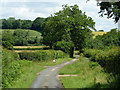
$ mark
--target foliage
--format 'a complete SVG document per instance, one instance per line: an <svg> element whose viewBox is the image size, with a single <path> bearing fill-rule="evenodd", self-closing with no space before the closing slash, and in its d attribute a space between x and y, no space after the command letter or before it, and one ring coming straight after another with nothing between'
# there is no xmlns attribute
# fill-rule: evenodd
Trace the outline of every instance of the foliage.
<svg viewBox="0 0 120 90"><path fill-rule="evenodd" d="M99 30L99 32L104 32L104 30Z"/></svg>
<svg viewBox="0 0 120 90"><path fill-rule="evenodd" d="M16 20L12 23L13 25L12 29L13 28L14 29L21 28L22 24L22 22L19 18L18 20Z"/></svg>
<svg viewBox="0 0 120 90"><path fill-rule="evenodd" d="M119 87L120 79L119 81L120 76L119 78L120 72L120 67L119 69L120 61L120 48L119 47L117 48L118 47L111 49L103 51L103 50L88 49L85 50L84 55L89 58L90 58L90 60L97 62L103 67L106 72L111 73L112 73L114 78L115 78L115 83L113 87Z"/></svg>
<svg viewBox="0 0 120 90"><path fill-rule="evenodd" d="M101 1L98 0L97 2L97 6L100 6L100 12L98 12L102 15L99 15L103 17L103 15L107 15L107 18L113 18L115 21L117 23L120 17L120 1L118 0L113 1L115 0L111 1L112 0L107 0L107 2ZM86 1L91 1L89 0L88 0Z"/></svg>
<svg viewBox="0 0 120 90"><path fill-rule="evenodd" d="M20 46L27 45L41 45L42 43L42 38L41 33L33 30L28 30L20 29L12 30L14 29L9 29L5 30L7 29L2 29L2 41L6 41L10 43L11 45L15 45L16 47L16 45ZM5 44L4 42L3 45Z"/></svg>
<svg viewBox="0 0 120 90"><path fill-rule="evenodd" d="M12 34L8 31L9 32L5 32L3 33L2 31L2 44L5 48L9 49L13 49L13 45L14 43Z"/></svg>
<svg viewBox="0 0 120 90"><path fill-rule="evenodd" d="M24 61L19 60L19 55L17 53L3 49L2 52L2 86L3 88L8 87L14 84L12 83L21 76L20 75L24 72L23 71L21 68L24 66L28 66L33 62L22 60Z"/></svg>
<svg viewBox="0 0 120 90"><path fill-rule="evenodd" d="M41 51L31 52L20 52L19 54L21 59L24 59L32 61L44 61L56 59L61 58L65 58L69 57L69 55L63 52L58 50L59 51L51 50L39 50Z"/></svg>
<svg viewBox="0 0 120 90"><path fill-rule="evenodd" d="M33 21L32 28L30 29L35 30L41 32L43 29L43 25L42 27L43 21L46 19L39 17L38 17Z"/></svg>
<svg viewBox="0 0 120 90"><path fill-rule="evenodd" d="M17 30L15 31L14 31L13 35L14 39L14 43L16 43L13 45L18 45L23 46L28 44L28 35L29 31L27 32L22 32L21 30Z"/></svg>
<svg viewBox="0 0 120 90"><path fill-rule="evenodd" d="M15 20L15 18L14 17L10 17L6 20L7 19L2 19L2 28L5 29L12 29L13 27L13 23Z"/></svg>
<svg viewBox="0 0 120 90"><path fill-rule="evenodd" d="M6 41L2 41L2 46L3 44L4 48L6 48L10 50L14 49L13 48L13 46L10 42Z"/></svg>
<svg viewBox="0 0 120 90"><path fill-rule="evenodd" d="M72 42L63 40L62 41L58 41L57 44L56 42L54 47L56 50L60 50L64 51L64 52L69 54L71 58L72 56L73 58L73 52L74 48L72 47L74 46ZM72 49L73 49L73 50L72 50Z"/></svg>
<svg viewBox="0 0 120 90"><path fill-rule="evenodd" d="M32 25L33 22L30 20L23 20L22 23L21 29L31 29Z"/></svg>
<svg viewBox="0 0 120 90"><path fill-rule="evenodd" d="M120 35L120 30L118 33L117 29L111 29L111 31L106 33L106 34L96 36L96 38L92 38L87 40L86 43L86 48L97 49L108 49L113 47L114 46L120 46L120 38L119 40L120 36L119 33Z"/></svg>
<svg viewBox="0 0 120 90"><path fill-rule="evenodd" d="M91 17L87 17L84 12L83 14L81 10L80 11L78 5L71 6L63 5L63 10L60 11L55 13L55 14L50 16L45 20L45 24L42 25L44 25L43 38L43 42L45 45L49 45L51 48L55 48L52 46L59 46L63 51L63 46L64 46L67 44L72 42L74 44L70 44L73 45L77 48L82 49L84 46L85 40L89 34L90 32L91 34L90 28L91 28L95 29L94 28L95 21L94 23ZM61 45L64 43L62 42L68 42L63 44L65 44L65 45ZM73 48L73 46L69 46L71 47L67 47L69 48ZM66 39L63 37L67 37L67 39ZM64 48L65 49L65 46ZM64 50L65 51L67 50Z"/></svg>
<svg viewBox="0 0 120 90"><path fill-rule="evenodd" d="M22 59L24 60L20 60L19 54L16 53L12 51L9 51L5 49L3 49L2 52L2 88L19 88L17 87L22 88L26 88L24 87L28 88L35 78L36 77L36 73L40 72L41 70L45 69L44 67L40 67L40 66L47 65L56 65L66 61L71 60L71 58L68 59L69 55L66 54L61 51L41 51L42 55L41 53L42 56L38 56L39 58L41 57L43 61L44 58L44 61L40 62L35 62L29 61ZM46 60L50 59L50 53L52 58L52 59L56 57L56 58L60 58L67 57L65 58L61 60L62 59L57 59L57 60L56 64L53 64L52 61L47 61L47 62L46 64ZM36 56L41 54L37 53L39 54L34 54L32 52L31 56L33 54L34 57L34 55ZM29 55L31 54L26 54L23 56L28 55L31 57L31 61L33 58ZM23 85L24 84L26 85Z"/></svg>
<svg viewBox="0 0 120 90"><path fill-rule="evenodd" d="M38 31L42 31L43 29L42 22L43 24L44 18L38 17L33 21L29 20L27 20L15 19L14 17L10 17L7 19L0 19L0 22L2 22L2 26L0 26L2 29L29 29Z"/></svg>

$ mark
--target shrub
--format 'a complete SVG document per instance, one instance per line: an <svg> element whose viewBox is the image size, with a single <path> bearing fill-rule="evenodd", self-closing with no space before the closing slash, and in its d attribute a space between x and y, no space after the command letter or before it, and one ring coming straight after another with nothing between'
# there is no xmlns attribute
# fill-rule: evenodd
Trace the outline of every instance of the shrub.
<svg viewBox="0 0 120 90"><path fill-rule="evenodd" d="M2 41L2 45L5 46L3 47L11 50L13 49L13 46L10 42L6 41Z"/></svg>
<svg viewBox="0 0 120 90"><path fill-rule="evenodd" d="M27 60L34 61L38 60L39 61L44 60L48 60L60 58L64 58L67 57L65 58L69 57L69 55L59 50L41 50L37 52L20 52L19 54L21 59L26 59Z"/></svg>
<svg viewBox="0 0 120 90"><path fill-rule="evenodd" d="M90 62L89 65L89 67L93 69L97 66L100 65L96 62Z"/></svg>
<svg viewBox="0 0 120 90"><path fill-rule="evenodd" d="M103 51L103 50L89 49L84 52L84 55L92 59L91 60L91 61L95 61L99 63L103 68L104 66L104 68L107 72L111 72L115 74L119 74L118 73L120 74L119 63L120 65L120 49L118 48L114 48L112 49Z"/></svg>
<svg viewBox="0 0 120 90"><path fill-rule="evenodd" d="M64 51L64 52L69 54L71 58L72 56L73 58L73 50L74 52L73 43L71 41L67 41L63 40L61 41L57 41L59 42L55 43L54 47L56 50L60 50Z"/></svg>
<svg viewBox="0 0 120 90"><path fill-rule="evenodd" d="M6 88L12 85L14 81L18 79L23 72L22 67L24 66L28 66L32 64L32 62L24 60L19 60L19 55L17 53L3 49L2 52L2 87L5 88Z"/></svg>
<svg viewBox="0 0 120 90"><path fill-rule="evenodd" d="M107 50L103 50L105 51L101 50L89 49L84 52L84 55L90 58L92 59L90 60L93 60L97 62L104 68L105 72L109 73L113 73L111 74L114 75L109 78L113 78L116 80L111 80L114 82L109 81L112 79L110 79L107 81L111 83L109 84L113 86L111 87L119 87L120 81L120 75L119 77L120 73L120 66L119 68L120 62L120 48L118 47L114 48ZM115 85L112 85L113 84Z"/></svg>

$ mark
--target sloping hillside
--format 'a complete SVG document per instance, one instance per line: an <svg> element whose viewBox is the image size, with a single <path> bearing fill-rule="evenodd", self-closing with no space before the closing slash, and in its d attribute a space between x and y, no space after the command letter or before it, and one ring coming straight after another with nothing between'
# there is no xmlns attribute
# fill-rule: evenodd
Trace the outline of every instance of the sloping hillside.
<svg viewBox="0 0 120 90"><path fill-rule="evenodd" d="M33 30L20 29L2 29L2 33L7 32L11 33L9 32L11 32L13 35L14 31L19 30L21 30L21 32L29 32L29 36L36 37L36 36L40 38L42 38L41 35L41 33L37 31ZM1 29L0 28L0 30L1 30Z"/></svg>

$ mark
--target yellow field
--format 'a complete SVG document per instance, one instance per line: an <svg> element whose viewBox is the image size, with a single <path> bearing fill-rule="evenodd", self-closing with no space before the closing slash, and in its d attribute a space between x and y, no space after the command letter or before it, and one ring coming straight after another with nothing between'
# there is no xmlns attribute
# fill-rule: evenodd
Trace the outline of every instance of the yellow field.
<svg viewBox="0 0 120 90"><path fill-rule="evenodd" d="M13 50L17 53L24 52L36 52L41 50Z"/></svg>
<svg viewBox="0 0 120 90"><path fill-rule="evenodd" d="M50 46L13 46L13 48L41 48L48 47Z"/></svg>
<svg viewBox="0 0 120 90"><path fill-rule="evenodd" d="M94 36L93 38L97 37L95 36L106 34L108 32L104 32L96 31L91 32L95 35Z"/></svg>

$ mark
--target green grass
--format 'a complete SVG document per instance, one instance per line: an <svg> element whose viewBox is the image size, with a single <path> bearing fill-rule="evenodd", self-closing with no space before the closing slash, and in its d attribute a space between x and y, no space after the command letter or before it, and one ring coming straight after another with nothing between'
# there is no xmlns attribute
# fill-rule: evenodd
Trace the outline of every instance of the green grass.
<svg viewBox="0 0 120 90"><path fill-rule="evenodd" d="M57 65L64 62L71 60L73 59L71 58L64 58L62 59L56 59L56 63L51 62L53 61L48 61L44 62L46 61L42 62L33 62L33 64L32 65L28 67L29 66L25 66L21 69L25 72L21 75L21 77L17 79L17 80L13 82L13 86L8 87L11 88L29 88L30 86L37 76L37 73L41 72L43 70L47 68L43 67L44 66L52 66Z"/></svg>
<svg viewBox="0 0 120 90"><path fill-rule="evenodd" d="M52 60L47 61L43 61L39 62L40 66L52 66L60 64L64 62L66 62L72 60L72 58L65 58L61 59L62 58L58 59L54 59L56 60L56 63L53 63Z"/></svg>
<svg viewBox="0 0 120 90"><path fill-rule="evenodd" d="M15 81L13 82L13 86L8 87L10 88L26 88L30 87L30 86L37 76L37 73L43 70L44 69L46 68L44 67L40 67L40 65L38 63L34 62L33 62L31 66L27 67L29 66L25 66L21 69L24 71L20 78L19 78Z"/></svg>
<svg viewBox="0 0 120 90"><path fill-rule="evenodd" d="M62 75L65 74L74 74L79 76L73 77L60 77L60 80L64 87L65 88L101 88L108 87L108 84L106 79L107 75L107 74L103 72L103 70L99 64L94 62L91 62L86 58L81 57L78 61L74 62L72 65L63 66L65 67L61 68L59 72L57 73Z"/></svg>

